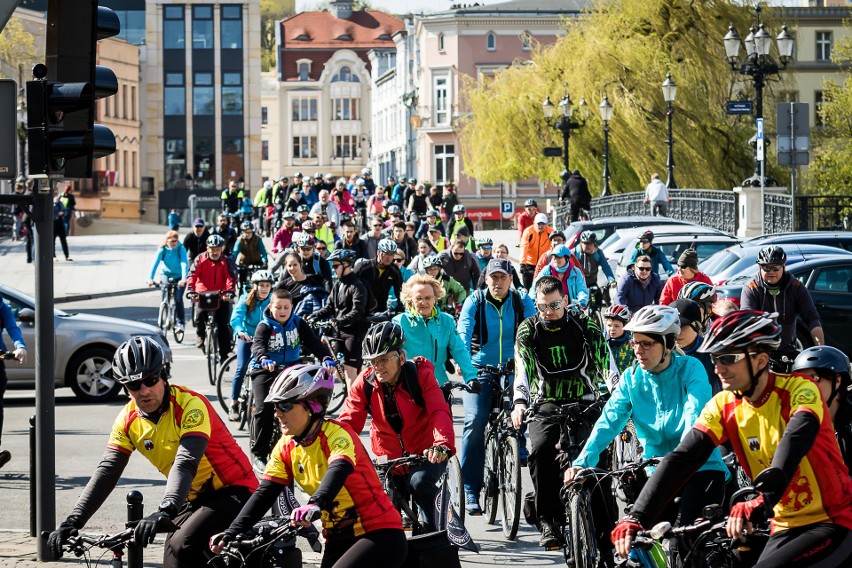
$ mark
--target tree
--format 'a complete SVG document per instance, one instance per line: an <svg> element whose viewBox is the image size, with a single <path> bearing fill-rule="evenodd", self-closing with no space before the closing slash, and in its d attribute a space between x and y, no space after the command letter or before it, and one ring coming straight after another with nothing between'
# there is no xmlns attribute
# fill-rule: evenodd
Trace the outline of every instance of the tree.
<svg viewBox="0 0 852 568"><path fill-rule="evenodd" d="M275 69L276 60L275 27L279 21L293 14L295 9L293 1L281 0L260 0L261 16L261 65L262 71L267 71Z"/></svg>
<svg viewBox="0 0 852 568"><path fill-rule="evenodd" d="M542 156L543 146L562 146L561 133L545 126L541 104L548 94L556 105L564 92L569 92L576 107L583 95L591 111L585 128L571 132L569 168L581 170L587 178L601 180L603 132L598 107L606 93L615 110L609 140L612 187L617 192L639 190L652 172L664 174L666 159L666 108L660 87L669 70L678 86L673 119L677 179L680 187L723 188L735 186L753 171L752 153L747 141L754 133L753 120L728 118L723 108L733 89L734 76L727 65L721 40L731 22L740 29L748 29L749 8L712 0L615 0L601 3L591 12L565 23L566 33L550 46L533 45L530 61L517 62L486 83L467 79L462 94L463 125L460 135L466 174L487 183L531 177L557 180L563 161ZM765 108L772 108L771 93L766 97Z"/></svg>
<svg viewBox="0 0 852 568"><path fill-rule="evenodd" d="M25 80L29 79L30 70L38 58L38 52L36 48L34 36L25 29L20 19L13 15L7 23L0 34L0 75L18 80L21 69Z"/></svg>

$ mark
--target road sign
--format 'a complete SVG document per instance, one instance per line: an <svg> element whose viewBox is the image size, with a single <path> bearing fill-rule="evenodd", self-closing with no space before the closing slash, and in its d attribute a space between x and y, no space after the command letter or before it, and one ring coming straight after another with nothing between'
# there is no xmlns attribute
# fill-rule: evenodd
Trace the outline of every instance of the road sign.
<svg viewBox="0 0 852 568"><path fill-rule="evenodd" d="M757 139L761 141L764 137L764 120L765 119L761 118L756 119Z"/></svg>
<svg viewBox="0 0 852 568"><path fill-rule="evenodd" d="M556 147L545 147L543 152L545 157L562 157L562 148Z"/></svg>
<svg viewBox="0 0 852 568"><path fill-rule="evenodd" d="M779 165L807 165L809 161L809 103L778 103L776 108L777 114L777 157Z"/></svg>
<svg viewBox="0 0 852 568"><path fill-rule="evenodd" d="M759 117L756 121L756 146L757 160L763 161L765 157L764 142L764 119Z"/></svg>
<svg viewBox="0 0 852 568"><path fill-rule="evenodd" d="M501 201L501 211L503 219L511 219L514 215L515 208L514 201Z"/></svg>
<svg viewBox="0 0 852 568"><path fill-rule="evenodd" d="M728 101L727 104L726 113L730 115L736 115L753 114L753 102L749 101Z"/></svg>

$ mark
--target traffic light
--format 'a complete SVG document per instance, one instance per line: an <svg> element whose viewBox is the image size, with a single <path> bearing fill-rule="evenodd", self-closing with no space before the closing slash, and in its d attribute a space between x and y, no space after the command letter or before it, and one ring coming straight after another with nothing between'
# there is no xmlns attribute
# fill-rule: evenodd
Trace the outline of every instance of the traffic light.
<svg viewBox="0 0 852 568"><path fill-rule="evenodd" d="M90 178L92 174L92 161L115 152L115 136L107 127L96 124L96 100L117 94L118 88L117 78L111 69L96 65L98 40L117 35L120 30L119 18L111 9L98 6L98 0L49 0L46 49L46 66L35 66L34 76L39 80L28 82L27 89L30 173L35 175L74 178Z"/></svg>

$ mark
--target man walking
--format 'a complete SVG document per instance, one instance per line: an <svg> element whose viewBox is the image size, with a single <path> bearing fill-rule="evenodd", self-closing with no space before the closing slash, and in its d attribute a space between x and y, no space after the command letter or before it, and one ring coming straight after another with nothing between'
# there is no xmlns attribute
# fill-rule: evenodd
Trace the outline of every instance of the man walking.
<svg viewBox="0 0 852 568"><path fill-rule="evenodd" d="M659 174L653 172L650 183L645 188L643 204L651 203L651 207L652 215L657 216L667 216L668 210L668 206L671 201L666 185L659 179Z"/></svg>

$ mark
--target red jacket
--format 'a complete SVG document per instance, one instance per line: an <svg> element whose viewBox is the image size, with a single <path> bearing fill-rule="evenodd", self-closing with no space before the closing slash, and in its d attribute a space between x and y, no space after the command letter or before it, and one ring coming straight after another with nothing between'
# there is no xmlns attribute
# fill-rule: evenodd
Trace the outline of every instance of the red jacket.
<svg viewBox="0 0 852 568"><path fill-rule="evenodd" d="M517 226L519 234L519 240L523 235L525 229L533 225L534 217L538 213L538 209L536 209L536 213L529 215L526 210L522 210L518 215L517 220Z"/></svg>
<svg viewBox="0 0 852 568"><path fill-rule="evenodd" d="M195 292L212 291L233 291L235 287L234 281L228 269L227 259L223 254L219 260L214 262L208 258L208 254L205 252L196 257L187 279L187 289Z"/></svg>
<svg viewBox="0 0 852 568"><path fill-rule="evenodd" d="M713 284L709 277L701 272L697 272L695 276L692 280L688 281L682 276L677 274L669 278L664 285L659 302L662 305L669 305L677 299L680 291L688 282L693 281L701 282L712 285Z"/></svg>
<svg viewBox="0 0 852 568"><path fill-rule="evenodd" d="M403 380L397 382L394 394L398 410L403 420L402 434L398 436L385 417L385 404L382 388L375 379L372 369L368 368L356 379L346 399L338 421L348 425L359 435L363 429L368 414L372 415L370 430L371 447L375 456L384 455L391 459L402 457L403 453L422 454L424 450L437 445L445 446L455 453L453 423L450 409L435 379L433 364L422 357L415 357L412 362L407 362L401 372L415 372L408 364L416 365L416 371L426 408L420 407L402 386ZM369 380L373 385L368 411L364 384Z"/></svg>

